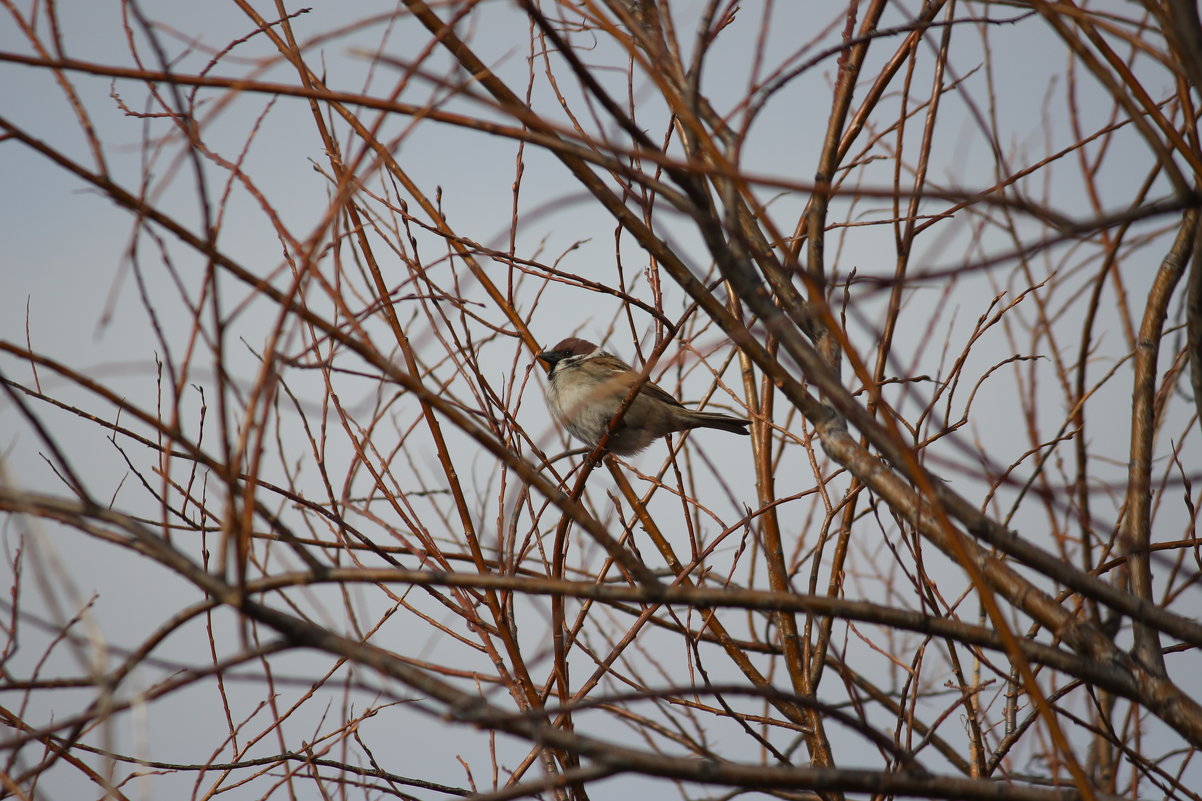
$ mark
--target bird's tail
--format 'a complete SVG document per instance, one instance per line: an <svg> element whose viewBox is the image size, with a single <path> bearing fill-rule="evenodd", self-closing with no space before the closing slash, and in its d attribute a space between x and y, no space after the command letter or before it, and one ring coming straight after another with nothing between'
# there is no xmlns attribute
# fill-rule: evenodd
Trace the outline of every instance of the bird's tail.
<svg viewBox="0 0 1202 801"><path fill-rule="evenodd" d="M722 430L742 435L748 435L749 420L721 413L712 412L694 411L691 428L705 427Z"/></svg>

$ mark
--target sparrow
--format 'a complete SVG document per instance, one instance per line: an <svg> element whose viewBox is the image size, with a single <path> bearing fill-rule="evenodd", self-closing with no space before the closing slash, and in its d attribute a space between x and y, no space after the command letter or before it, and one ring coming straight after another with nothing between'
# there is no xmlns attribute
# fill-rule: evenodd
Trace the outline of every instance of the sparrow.
<svg viewBox="0 0 1202 801"><path fill-rule="evenodd" d="M553 415L575 438L595 447L607 431L610 423L639 374L626 363L592 343L575 337L569 337L537 356L548 365L548 404ZM699 428L713 428L748 436L749 420L721 413L698 411L687 408L656 384L645 381L606 444L609 452L623 456L634 455L665 434Z"/></svg>

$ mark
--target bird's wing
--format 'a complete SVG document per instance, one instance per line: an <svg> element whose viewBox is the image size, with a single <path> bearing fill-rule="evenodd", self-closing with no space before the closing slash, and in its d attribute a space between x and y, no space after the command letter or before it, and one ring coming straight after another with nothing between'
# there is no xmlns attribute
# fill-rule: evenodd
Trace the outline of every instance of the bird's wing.
<svg viewBox="0 0 1202 801"><path fill-rule="evenodd" d="M670 394L648 379L641 385L640 394L676 407L685 408L678 400ZM613 376L607 381L613 381L624 388L623 395L638 378L639 372L626 366L622 365L623 369L614 371Z"/></svg>
<svg viewBox="0 0 1202 801"><path fill-rule="evenodd" d="M674 406L683 408L683 404L670 394L651 381L647 381L641 387L640 394L646 394L652 398Z"/></svg>

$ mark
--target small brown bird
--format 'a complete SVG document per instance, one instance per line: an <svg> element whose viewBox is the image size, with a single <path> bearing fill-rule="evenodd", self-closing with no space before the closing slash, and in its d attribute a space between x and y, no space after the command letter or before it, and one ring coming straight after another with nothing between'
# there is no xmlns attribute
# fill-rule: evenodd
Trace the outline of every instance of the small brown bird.
<svg viewBox="0 0 1202 801"><path fill-rule="evenodd" d="M549 391L548 402L554 417L578 439L593 447L599 442L639 374L624 362L590 342L571 336L537 356L548 364ZM651 381L643 384L607 444L609 452L624 456L640 452L656 439L670 433L704 427L748 435L748 420L721 413L690 410Z"/></svg>

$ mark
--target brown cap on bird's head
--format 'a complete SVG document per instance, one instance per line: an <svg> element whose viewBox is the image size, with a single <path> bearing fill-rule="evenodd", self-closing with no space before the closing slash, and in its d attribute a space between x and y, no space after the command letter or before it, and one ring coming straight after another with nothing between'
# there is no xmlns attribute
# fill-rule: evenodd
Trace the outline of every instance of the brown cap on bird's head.
<svg viewBox="0 0 1202 801"><path fill-rule="evenodd" d="M597 349L596 345L588 341L574 337L568 337L549 349L538 354L539 359L553 366L563 359L573 356L582 356L590 354Z"/></svg>
<svg viewBox="0 0 1202 801"><path fill-rule="evenodd" d="M550 352L565 352L569 355L586 355L594 351L598 346L586 340L575 337L568 337L559 342L557 345L550 349Z"/></svg>

